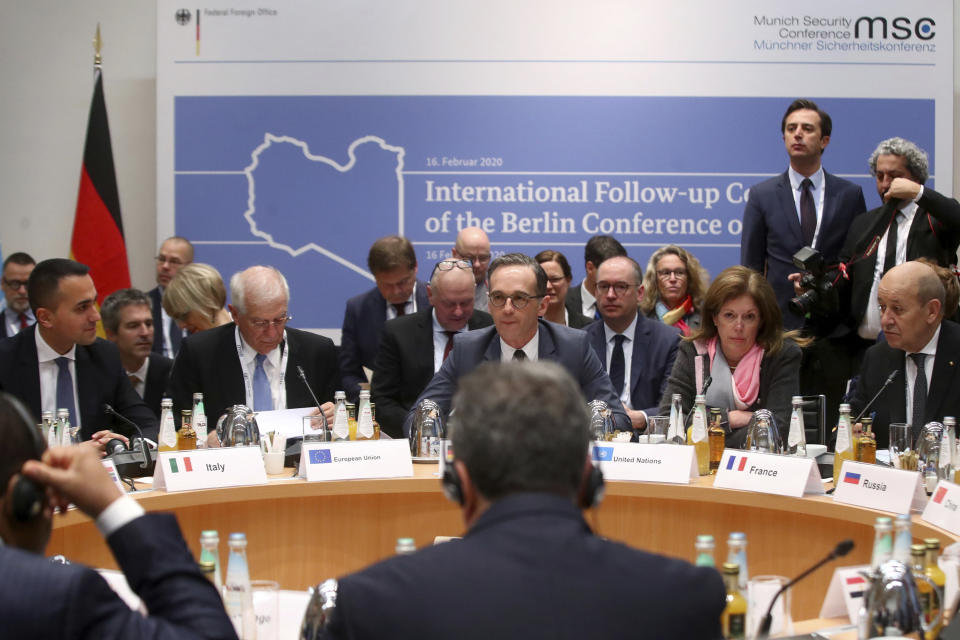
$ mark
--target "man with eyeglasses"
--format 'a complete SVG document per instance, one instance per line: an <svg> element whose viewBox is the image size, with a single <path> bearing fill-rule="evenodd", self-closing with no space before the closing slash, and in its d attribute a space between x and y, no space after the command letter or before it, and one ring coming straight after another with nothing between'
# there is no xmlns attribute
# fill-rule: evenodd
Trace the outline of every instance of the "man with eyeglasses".
<svg viewBox="0 0 960 640"><path fill-rule="evenodd" d="M382 431L395 438L402 436L404 419L415 401L452 350L455 337L468 331L490 326L494 321L488 313L476 309L474 293L475 283L471 261L461 259L447 259L437 263L427 286L427 293L431 306L413 314L391 320L385 324L372 380L372 398L376 405L376 412Z"/></svg>
<svg viewBox="0 0 960 640"><path fill-rule="evenodd" d="M27 286L29 277L35 266L35 260L29 255L22 252L12 253L3 263L2 276L2 289L4 294L5 304L3 311L2 333L0 338L13 336L35 323L35 318L33 312L30 308Z"/></svg>
<svg viewBox="0 0 960 640"><path fill-rule="evenodd" d="M298 366L303 368L306 377L322 404L323 411L329 420L333 419L333 395L342 386L334 344L329 338L288 327L289 287L283 274L270 266L255 266L233 275L230 282L231 302L228 306L234 322L193 334L184 340L171 373L168 395L174 399L175 416L182 410L191 408L193 393L202 391L208 419L212 425L231 405L244 404L256 411L264 411L315 406L311 396L299 375Z"/></svg>
<svg viewBox="0 0 960 640"><path fill-rule="evenodd" d="M484 311L488 311L488 289L486 279L491 257L490 241L485 231L479 227L466 227L459 232L452 252L453 257L470 261L475 278L474 308Z"/></svg>
<svg viewBox="0 0 960 640"><path fill-rule="evenodd" d="M163 290L182 267L193 261L194 251L192 244L185 238L178 236L167 238L162 244L155 259L156 265L156 278L157 286L148 292L152 303L153 324L155 329L152 351L169 358L175 358L185 333L180 329L175 320L166 313L162 306Z"/></svg>
<svg viewBox="0 0 960 640"><path fill-rule="evenodd" d="M422 399L430 399L438 403L444 413L449 413L453 396L457 389L459 378L486 361L525 361L552 360L563 366L576 379L587 400L599 399L607 402L613 411L614 426L617 430L631 431L631 423L585 332L540 320L548 304L546 293L546 275L541 266L531 257L518 253L510 253L493 260L488 272L490 313L495 326L470 332L457 338L450 354L412 408L405 421L403 433L408 434L416 406Z"/></svg>
<svg viewBox="0 0 960 640"><path fill-rule="evenodd" d="M584 249L584 256L585 278L581 283L568 291L566 299L566 306L570 314L578 314L595 319L599 318L599 307L596 296L596 272L600 264L607 259L617 256L626 256L627 252L620 242L610 235L595 235L588 240Z"/></svg>
<svg viewBox="0 0 960 640"><path fill-rule="evenodd" d="M659 402L665 388L678 351L679 333L677 329L646 317L637 310L643 292L642 271L638 263L629 257L613 257L601 263L597 271L597 302L603 322L594 322L586 328L591 344L609 376L615 392L623 403L634 429L641 431L645 429L648 415L657 415Z"/></svg>

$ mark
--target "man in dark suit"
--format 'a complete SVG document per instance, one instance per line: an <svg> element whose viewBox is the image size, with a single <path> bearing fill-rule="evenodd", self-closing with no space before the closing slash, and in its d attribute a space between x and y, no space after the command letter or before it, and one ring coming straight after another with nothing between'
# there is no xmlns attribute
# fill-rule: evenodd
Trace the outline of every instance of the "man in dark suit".
<svg viewBox="0 0 960 640"><path fill-rule="evenodd" d="M29 255L22 252L16 252L4 259L0 287L3 292L5 304L0 315L0 338L12 336L35 323L35 318L30 307L27 287L29 276L35 266L35 260Z"/></svg>
<svg viewBox="0 0 960 640"><path fill-rule="evenodd" d="M470 261L475 278L474 308L486 312L488 308L487 270L491 259L491 250L489 238L484 230L479 227L467 227L459 231L452 252L453 257Z"/></svg>
<svg viewBox="0 0 960 640"><path fill-rule="evenodd" d="M135 390L159 419L163 394L166 388L173 360L151 351L155 332L149 297L141 291L133 288L115 291L104 300L100 309L106 338L117 345L124 371Z"/></svg>
<svg viewBox="0 0 960 640"><path fill-rule="evenodd" d="M167 315L162 305L163 291L180 269L193 261L194 251L192 244L185 237L173 236L163 242L155 258L157 286L148 292L152 305L153 324L155 331L152 351L169 358L176 357L182 339L185 335L174 319Z"/></svg>
<svg viewBox="0 0 960 640"><path fill-rule="evenodd" d="M603 322L596 322L586 328L592 346L608 374L614 389L623 403L634 429L641 431L645 429L648 415L658 415L658 407L676 358L680 335L677 329L646 317L637 310L643 290L641 267L630 257L615 257L602 262L597 272L598 303Z"/></svg>
<svg viewBox="0 0 960 640"><path fill-rule="evenodd" d="M585 278L580 284L570 289L567 293L565 304L570 316L584 316L588 318L599 318L599 313L596 301L596 270L604 260L617 256L626 256L627 252L620 242L611 236L605 235L595 235L589 239L585 246L584 251Z"/></svg>
<svg viewBox="0 0 960 640"><path fill-rule="evenodd" d="M35 415L65 407L70 413L70 424L75 428L79 423L81 440L93 439L105 443L112 429L128 436L136 435L130 428L104 411L104 403L110 404L120 413L141 427L146 437L155 439L158 432L158 419L136 393L124 373L116 345L96 337L96 330L100 315L96 307L96 288L86 265L64 259L51 259L40 262L31 274L29 282L30 303L38 324L0 342L0 389L19 397Z"/></svg>
<svg viewBox="0 0 960 640"><path fill-rule="evenodd" d="M11 396L0 393L0 562L5 576L0 591L0 615L4 626L0 636L12 638L237 638L216 588L201 574L172 514L146 514L134 499L124 496L107 474L94 447L87 445L46 450L34 427L35 419ZM130 608L97 572L77 564L53 564L42 555L49 539L54 507L64 512L70 502L96 522L128 582L150 611L148 616ZM30 500L22 507L15 496L26 487Z"/></svg>
<svg viewBox="0 0 960 640"><path fill-rule="evenodd" d="M184 340L171 372L168 393L174 402L175 416L183 409L191 409L194 392L203 392L206 412L211 425L232 405L244 404L256 411L263 411L314 406L314 401L299 375L298 366L303 368L307 379L322 403L324 414L332 421L334 392L342 387L335 348L330 338L287 327L289 302L289 287L283 275L273 267L255 266L233 275L230 282L231 300L229 307L234 322L193 334Z"/></svg>
<svg viewBox="0 0 960 640"><path fill-rule="evenodd" d="M427 288L430 306L414 314L394 319L385 324L376 361L372 383L372 398L376 405L376 415L382 431L395 438L402 437L404 419L415 401L452 350L455 336L466 331L493 325L492 316L475 308L475 281L471 276L471 264L468 260L448 259L437 263Z"/></svg>
<svg viewBox="0 0 960 640"><path fill-rule="evenodd" d="M461 377L485 361L550 360L561 364L579 383L584 396L605 401L613 411L614 428L629 432L631 424L585 332L540 320L549 302L546 293L546 274L534 259L518 252L499 257L492 262L488 274L490 311L495 326L469 332L455 340L453 350L417 400L430 399L436 402L445 414L451 410L451 401ZM404 423L404 433L408 435L415 410L415 405Z"/></svg>
<svg viewBox="0 0 960 640"><path fill-rule="evenodd" d="M340 369L346 394L349 401L356 402L360 391L360 385L368 382L364 369L374 369L382 329L386 321L423 310L429 306L425 283L416 279L417 261L413 245L405 238L398 236L387 236L374 242L368 254L368 267L377 285L368 291L347 300L342 330L340 354Z"/></svg>
<svg viewBox="0 0 960 640"><path fill-rule="evenodd" d="M459 504L467 531L462 539L427 547L413 554L391 558L338 580L336 606L321 637L363 639L388 636L395 640L568 638L604 640L639 637L721 639L720 618L726 600L719 572L598 538L580 512L596 503L603 478L589 460L589 416L578 384L561 365L545 362L519 364L494 362L482 365L462 379L455 401L457 413L451 436L455 457L443 476L444 492ZM610 593L631 593L630 606L610 606ZM397 593L417 594L418 603L412 607L410 598L396 598ZM491 296L497 291L491 266ZM424 615L423 603L429 603L429 615Z"/></svg>
<svg viewBox="0 0 960 640"><path fill-rule="evenodd" d="M785 328L793 329L802 327L805 319L789 310L789 301L794 295L794 287L788 276L797 271L792 261L793 254L806 245L819 250L829 264L835 263L854 217L866 209L861 187L827 173L822 169L821 158L829 142L832 129L831 117L810 100L795 100L788 108L781 122L784 143L790 159L790 166L786 172L752 187L744 210L741 243L741 263L765 275L773 287L783 315Z"/></svg>
<svg viewBox="0 0 960 640"><path fill-rule="evenodd" d="M892 372L899 372L894 381L877 399L870 409L876 413L874 424L878 446L885 447L888 443L890 423L910 423L915 438L923 424L930 421L942 421L945 415L960 416L960 376L957 371L960 352L960 325L943 321L944 288L936 273L927 265L912 261L891 268L883 277L879 285L878 297L885 340L869 348L864 358L851 408L855 416L882 387Z"/></svg>

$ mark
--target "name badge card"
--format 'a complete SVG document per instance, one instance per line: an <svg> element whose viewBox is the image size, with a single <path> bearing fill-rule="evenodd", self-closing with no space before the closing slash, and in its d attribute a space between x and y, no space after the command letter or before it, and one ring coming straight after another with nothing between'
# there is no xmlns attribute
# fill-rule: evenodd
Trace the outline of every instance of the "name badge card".
<svg viewBox="0 0 960 640"><path fill-rule="evenodd" d="M870 565L839 567L835 570L826 594L818 618L836 618L847 616L851 623L856 624L864 595L869 585L862 573L869 571Z"/></svg>
<svg viewBox="0 0 960 640"><path fill-rule="evenodd" d="M413 471L409 445L406 440L380 440L378 441L358 441L319 443L312 443L304 446L301 456L299 475L309 482L354 479L413 477Z"/></svg>
<svg viewBox="0 0 960 640"><path fill-rule="evenodd" d="M606 480L621 480L683 484L688 484L698 476L694 447L681 445L605 442L592 445L592 459L598 463Z"/></svg>
<svg viewBox="0 0 960 640"><path fill-rule="evenodd" d="M814 494L824 494L824 488L814 459L802 457L778 455L758 452L726 449L723 453L713 486L721 488L736 489L762 493L795 497L802 497L805 493Z"/></svg>
<svg viewBox="0 0 960 640"><path fill-rule="evenodd" d="M926 495L920 474L915 471L907 471L876 465L845 460L842 466L838 484L834 492L834 501L896 514L908 513L912 510L921 511L926 503Z"/></svg>
<svg viewBox="0 0 960 640"><path fill-rule="evenodd" d="M266 484L267 480L260 446L244 446L240 447L213 448L183 451L159 452L154 477L154 489L165 489L169 492L251 485Z"/></svg>
<svg viewBox="0 0 960 640"><path fill-rule="evenodd" d="M104 458L101 461L109 476L120 489L125 492L129 489L123 484L120 478L113 460Z"/></svg>
<svg viewBox="0 0 960 640"><path fill-rule="evenodd" d="M960 534L960 513L958 509L960 505L960 486L945 480L940 480L936 487L921 516L923 520L954 534Z"/></svg>

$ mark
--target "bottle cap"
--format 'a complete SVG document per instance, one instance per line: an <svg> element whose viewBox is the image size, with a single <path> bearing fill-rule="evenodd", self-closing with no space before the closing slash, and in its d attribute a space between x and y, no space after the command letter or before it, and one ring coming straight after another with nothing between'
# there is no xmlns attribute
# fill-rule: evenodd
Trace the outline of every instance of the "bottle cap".
<svg viewBox="0 0 960 640"><path fill-rule="evenodd" d="M706 534L702 534L697 536L696 541L697 544L706 544L704 543L714 544L714 539L712 535Z"/></svg>
<svg viewBox="0 0 960 640"><path fill-rule="evenodd" d="M731 541L746 541L746 534L743 532L731 532L728 539Z"/></svg>
<svg viewBox="0 0 960 640"><path fill-rule="evenodd" d="M245 533L236 532L229 535L229 539L231 542L242 541L246 541Z"/></svg>
<svg viewBox="0 0 960 640"><path fill-rule="evenodd" d="M925 546L927 550L939 550L940 546L940 541L936 538L928 538L923 541Z"/></svg>
<svg viewBox="0 0 960 640"><path fill-rule="evenodd" d="M728 575L738 575L740 570L739 564L726 562L722 564L722 570L723 574Z"/></svg>
<svg viewBox="0 0 960 640"><path fill-rule="evenodd" d="M201 539L219 538L217 530L203 530L201 533Z"/></svg>
<svg viewBox="0 0 960 640"><path fill-rule="evenodd" d="M924 544L912 544L911 547L911 556L924 556L926 548Z"/></svg>

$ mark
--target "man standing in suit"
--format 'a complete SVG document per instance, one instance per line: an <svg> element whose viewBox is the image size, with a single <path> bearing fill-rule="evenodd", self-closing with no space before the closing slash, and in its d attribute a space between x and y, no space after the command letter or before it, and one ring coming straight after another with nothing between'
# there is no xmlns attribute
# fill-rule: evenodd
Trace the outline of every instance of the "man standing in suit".
<svg viewBox="0 0 960 640"><path fill-rule="evenodd" d="M617 256L626 256L627 252L620 242L611 236L605 235L595 235L589 239L585 246L584 252L585 278L581 283L568 291L565 304L571 316L576 314L590 318L596 319L600 317L596 297L596 272L600 264L607 259Z"/></svg>
<svg viewBox="0 0 960 640"><path fill-rule="evenodd" d="M741 263L765 275L774 288L786 330L803 327L804 319L789 310L789 301L794 295L794 287L788 276L797 271L792 261L793 255L805 245L817 249L829 264L835 264L854 216L866 210L863 194L859 186L823 171L821 157L829 143L832 130L832 122L828 114L810 100L799 99L791 103L782 120L781 129L790 164L786 172L752 187L744 210L741 243Z"/></svg>
<svg viewBox="0 0 960 640"><path fill-rule="evenodd" d="M899 372L894 382L880 395L871 408L877 413L874 422L878 445L882 447L888 443L889 423L911 423L914 439L924 423L943 420L944 415L960 416L960 377L957 364L960 360L960 325L943 321L944 288L936 273L924 263L912 261L891 268L881 279L878 290L881 324L886 340L869 348L865 354L851 408L856 415L882 387L892 372Z"/></svg>
<svg viewBox="0 0 960 640"><path fill-rule="evenodd" d="M149 297L141 291L133 288L119 290L109 295L101 306L102 321L107 339L117 345L124 371L135 390L159 419L163 394L166 388L173 361L161 355L151 352L155 330Z"/></svg>
<svg viewBox="0 0 960 640"><path fill-rule="evenodd" d="M580 511L596 504L604 480L589 459L589 414L578 384L563 367L547 362L517 364L485 363L463 378L455 400L458 412L450 433L455 457L442 479L446 495L459 504L467 531L462 539L424 548L411 555L396 556L338 580L336 606L321 637L363 640L388 636L394 640L475 639L583 639L674 638L721 639L720 618L726 595L718 571L642 551L595 536ZM631 593L630 606L610 606L611 593ZM414 594L429 601L429 616L422 605L395 595L399 593ZM491 297L498 291L491 265Z"/></svg>
<svg viewBox="0 0 960 640"><path fill-rule="evenodd" d="M2 276L0 283L5 299L5 307L3 308L0 338L12 336L35 323L35 317L30 307L27 287L30 274L35 266L35 262L31 256L22 252L16 252L7 257L3 263Z"/></svg>
<svg viewBox="0 0 960 640"><path fill-rule="evenodd" d="M372 383L372 398L376 405L377 418L383 431L394 438L402 437L404 420L413 403L451 352L456 334L492 325L493 321L489 314L476 309L474 293L475 282L470 261L459 259L447 259L437 263L427 287L428 300L431 306L413 314L391 320L385 324L376 361Z"/></svg>
<svg viewBox="0 0 960 640"><path fill-rule="evenodd" d="M168 358L175 358L185 334L173 318L166 314L162 306L163 291L180 268L193 261L194 251L192 244L186 238L175 236L166 239L162 244L155 259L156 265L156 286L148 292L152 303L153 322L155 331L152 351Z"/></svg>
<svg viewBox="0 0 960 640"><path fill-rule="evenodd" d="M329 420L333 419L333 395L342 386L334 346L329 338L287 327L290 294L285 276L273 267L255 266L233 275L230 282L231 300L229 307L234 322L193 334L185 339L173 366L168 389L177 417L182 409L191 409L194 392L203 392L207 415L212 425L231 406L242 403L256 411L263 411L314 406L314 401L299 374L298 367L302 367Z"/></svg>
<svg viewBox="0 0 960 640"><path fill-rule="evenodd" d="M488 273L490 289L489 300L494 326L469 332L455 340L452 351L417 400L430 399L438 403L445 415L451 411L451 400L458 386L459 379L485 361L497 362L550 360L559 363L577 380L584 395L590 400L604 400L613 411L614 428L629 432L631 424L585 332L540 320L549 302L546 293L546 274L534 259L519 253L510 253L493 260ZM408 435L416 405L407 416L403 432Z"/></svg>
<svg viewBox="0 0 960 640"><path fill-rule="evenodd" d="M342 330L340 354L340 369L348 401L356 402L359 395L360 385L368 382L364 369L374 369L382 329L386 321L425 309L429 306L425 283L417 279L417 261L413 245L405 238L398 236L387 236L374 242L368 254L368 267L377 285L368 291L347 300Z"/></svg>
<svg viewBox="0 0 960 640"><path fill-rule="evenodd" d="M28 291L31 306L37 319L37 324L0 343L0 389L14 394L36 415L61 408L69 409L71 426L80 428L80 439L92 439L105 443L111 432L102 429L114 429L128 436L137 435L104 410L105 402L141 428L147 438L157 439L158 419L136 393L124 373L116 346L96 336L100 315L96 307L96 289L87 266L68 259L49 259L38 264L30 275Z"/></svg>
<svg viewBox="0 0 960 640"><path fill-rule="evenodd" d="M87 445L46 450L34 427L35 419L11 396L0 393L0 564L5 572L0 592L0 617L5 625L0 635L12 638L237 638L215 587L201 574L172 514L146 514L136 501L122 493L106 473L95 448ZM80 565L52 563L42 555L49 540L54 507L64 512L70 503L96 522L131 588L141 597L150 614L131 609L97 572ZM25 487L28 499L25 504L19 501Z"/></svg>
<svg viewBox="0 0 960 640"><path fill-rule="evenodd" d="M597 271L598 302L603 322L594 322L586 328L592 346L606 369L614 389L624 406L635 430L645 430L648 415L657 415L658 407L676 358L680 335L677 329L646 317L637 310L643 291L641 267L630 257L615 257L602 262Z"/></svg>
<svg viewBox="0 0 960 640"><path fill-rule="evenodd" d="M475 281L474 308L486 312L488 308L488 289L486 279L491 257L490 241L485 231L479 227L466 227L459 232L452 252L453 257L471 261Z"/></svg>

